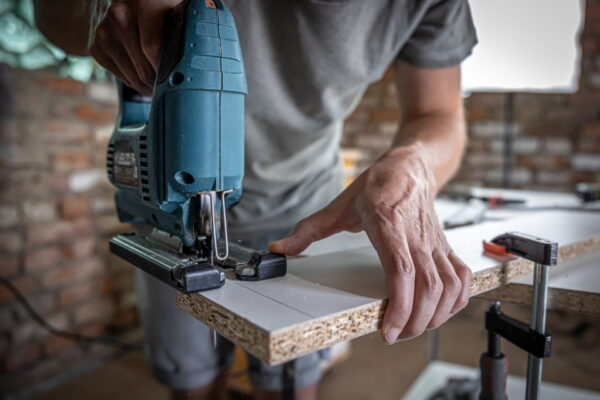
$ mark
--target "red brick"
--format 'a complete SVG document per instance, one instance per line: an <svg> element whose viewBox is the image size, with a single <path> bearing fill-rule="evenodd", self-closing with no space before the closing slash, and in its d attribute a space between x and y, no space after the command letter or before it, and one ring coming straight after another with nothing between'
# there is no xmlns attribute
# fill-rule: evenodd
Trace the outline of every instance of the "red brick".
<svg viewBox="0 0 600 400"><path fill-rule="evenodd" d="M54 91L61 94L75 95L76 94L83 94L85 88L85 84L81 82L72 79L56 77L56 76L47 75L40 78L39 79L40 82Z"/></svg>
<svg viewBox="0 0 600 400"><path fill-rule="evenodd" d="M89 202L87 198L83 196L69 196L62 199L60 203L60 213L63 218L70 219L83 216L89 212Z"/></svg>
<svg viewBox="0 0 600 400"><path fill-rule="evenodd" d="M17 324L12 330L11 335L11 341L12 345L17 346L23 345L26 343L32 344L33 343L39 341L39 339L48 335L49 333L36 322L31 320L27 321L28 322Z"/></svg>
<svg viewBox="0 0 600 400"><path fill-rule="evenodd" d="M4 277L11 277L19 273L21 264L20 257L13 255L9 255L0 257L0 275Z"/></svg>
<svg viewBox="0 0 600 400"><path fill-rule="evenodd" d="M595 122L584 125L582 131L581 131L584 136L592 137L596 137L600 139L600 122Z"/></svg>
<svg viewBox="0 0 600 400"><path fill-rule="evenodd" d="M585 152L594 153L600 153L600 140L592 138L590 138L584 137L586 138L582 138L578 141L577 148L577 152L578 152L587 153Z"/></svg>
<svg viewBox="0 0 600 400"><path fill-rule="evenodd" d="M91 323L103 322L109 320L114 311L114 307L110 300L106 298L99 298L95 300L92 300L78 307L73 314L74 318L75 324L79 326Z"/></svg>
<svg viewBox="0 0 600 400"><path fill-rule="evenodd" d="M17 278L10 280L10 281L15 288L23 294L27 294L39 288L39 283L38 279L32 276L25 276ZM15 300L14 295L7 289L3 286L0 286L0 304Z"/></svg>
<svg viewBox="0 0 600 400"><path fill-rule="evenodd" d="M576 127L572 123L568 123L565 121L557 122L546 122L534 125L528 128L527 134L531 136L559 136L568 137L576 131Z"/></svg>
<svg viewBox="0 0 600 400"><path fill-rule="evenodd" d="M537 154L535 155L519 155L516 164L521 167L530 167L538 169L547 170L553 170L564 169L570 167L571 163L568 157L556 155Z"/></svg>
<svg viewBox="0 0 600 400"><path fill-rule="evenodd" d="M131 309L124 310L117 313L111 322L111 329L122 332L137 326L139 322L138 314L136 308L129 308Z"/></svg>
<svg viewBox="0 0 600 400"><path fill-rule="evenodd" d="M346 121L349 125L352 124L360 123L365 122L369 119L369 112L363 108L362 107L358 107L347 117Z"/></svg>
<svg viewBox="0 0 600 400"><path fill-rule="evenodd" d="M41 352L39 347L34 345L24 345L24 346L16 348L11 349L6 356L4 363L4 368L6 372L13 372L32 364L38 360L39 360L41 356Z"/></svg>
<svg viewBox="0 0 600 400"><path fill-rule="evenodd" d="M46 317L48 323L55 328L59 330L68 330L70 326L70 323L68 315L66 312L61 312L57 314L56 314Z"/></svg>
<svg viewBox="0 0 600 400"><path fill-rule="evenodd" d="M24 202L23 207L23 215L26 222L32 223L45 222L54 220L57 218L56 207L54 200L37 200L33 201L28 201Z"/></svg>
<svg viewBox="0 0 600 400"><path fill-rule="evenodd" d="M62 150L56 151L53 155L53 162L54 168L58 171L69 171L77 169L83 169L89 167L91 164L91 157L89 153L82 149L78 150Z"/></svg>
<svg viewBox="0 0 600 400"><path fill-rule="evenodd" d="M131 232L131 228L130 225L121 223L116 215L111 214L98 216L94 219L94 225L98 232L109 235L113 235L118 233L122 233Z"/></svg>
<svg viewBox="0 0 600 400"><path fill-rule="evenodd" d="M3 232L0 232L0 254L5 253L13 254L18 252L22 249L23 245L23 241L22 236L19 232L11 231L7 231Z"/></svg>
<svg viewBox="0 0 600 400"><path fill-rule="evenodd" d="M18 142L21 135L21 130L19 129L19 125L16 118L12 118L3 118L0 122L0 135L3 143Z"/></svg>
<svg viewBox="0 0 600 400"><path fill-rule="evenodd" d="M44 198L53 193L64 193L67 189L67 182L66 177L61 174L55 174L45 170L33 170L29 169L25 170L14 169L9 171L0 169L2 173L0 177L0 184L2 188L0 195L0 200L4 201L9 200L29 198L29 199L38 198Z"/></svg>
<svg viewBox="0 0 600 400"><path fill-rule="evenodd" d="M109 182L105 168L101 169L95 168L96 169L82 170L73 172L69 178L69 190L74 193L80 193L93 190L104 192L114 192L114 187Z"/></svg>
<svg viewBox="0 0 600 400"><path fill-rule="evenodd" d="M18 94L12 98L12 108L14 115L26 118L39 118L44 116L47 110L48 98L48 94L43 91L39 90L39 86L33 79L28 82L23 82L23 80L12 84L13 93Z"/></svg>
<svg viewBox="0 0 600 400"><path fill-rule="evenodd" d="M101 107L97 105L90 103L85 103L76 107L75 111L78 117L84 121L92 123L106 123L115 120L116 114L116 109L113 107Z"/></svg>
<svg viewBox="0 0 600 400"><path fill-rule="evenodd" d="M0 165L1 167L13 169L18 168L46 168L48 159L47 149L43 146L35 146L25 142L23 143L5 143L0 148Z"/></svg>
<svg viewBox="0 0 600 400"><path fill-rule="evenodd" d="M49 292L44 288L40 284L37 288L27 294L27 299L34 310L38 313L45 316L48 321L53 322L55 317L51 314L56 311L56 297L53 292ZM32 322L31 316L22 306L18 305L14 310L14 317L17 323L18 324Z"/></svg>
<svg viewBox="0 0 600 400"><path fill-rule="evenodd" d="M85 300L92 297L96 293L98 292L99 286L97 282L90 281L63 288L58 294L58 303L59 307L67 307Z"/></svg>
<svg viewBox="0 0 600 400"><path fill-rule="evenodd" d="M107 328L106 324L102 323L94 323L86 325L80 329L79 330L80 334L87 336L101 336L105 334L107 330Z"/></svg>
<svg viewBox="0 0 600 400"><path fill-rule="evenodd" d="M77 239L82 236L86 236L92 232L92 226L90 220L86 218L81 218L71 221L62 221L50 223L39 224L27 228L26 239L28 246L33 246L45 244L62 243Z"/></svg>
<svg viewBox="0 0 600 400"><path fill-rule="evenodd" d="M42 285L47 288L52 288L60 286L63 286L74 283L78 275L78 270L77 266L71 265L65 265L53 269L47 273L41 276Z"/></svg>
<svg viewBox="0 0 600 400"><path fill-rule="evenodd" d="M574 171L572 175L572 181L571 183L572 185L583 182L593 182L594 180L594 175L592 172L588 171Z"/></svg>
<svg viewBox="0 0 600 400"><path fill-rule="evenodd" d="M75 341L67 338L53 335L49 337L43 344L44 354L47 356L51 356L57 354L65 349L78 345Z"/></svg>
<svg viewBox="0 0 600 400"><path fill-rule="evenodd" d="M116 285L116 283L114 279L109 277L105 277L100 283L100 289L102 294L107 294L115 291Z"/></svg>
<svg viewBox="0 0 600 400"><path fill-rule="evenodd" d="M481 152L473 152L466 155L464 161L464 165L468 165L475 168L496 167L503 165L503 156L496 154L489 154Z"/></svg>
<svg viewBox="0 0 600 400"><path fill-rule="evenodd" d="M400 117L399 111L396 109L378 109L371 112L371 118L376 121L398 121Z"/></svg>
<svg viewBox="0 0 600 400"><path fill-rule="evenodd" d="M0 229L10 228L18 224L19 220L19 214L18 207L14 205L8 205L2 204L0 207Z"/></svg>
<svg viewBox="0 0 600 400"><path fill-rule="evenodd" d="M46 141L71 143L86 142L90 136L90 129L84 124L80 122L60 119L50 119L44 123L44 130L43 134Z"/></svg>
<svg viewBox="0 0 600 400"><path fill-rule="evenodd" d="M35 272L47 269L56 265L60 262L62 255L61 250L57 247L49 247L47 248L34 249L26 252L24 259L24 267L27 272Z"/></svg>
<svg viewBox="0 0 600 400"><path fill-rule="evenodd" d="M100 103L114 105L118 104L118 96L117 91L114 84L98 83L92 82L87 84L87 97Z"/></svg>
<svg viewBox="0 0 600 400"><path fill-rule="evenodd" d="M63 256L70 259L86 258L91 256L95 253L97 241L93 235L88 237L84 237L61 247L61 251Z"/></svg>
<svg viewBox="0 0 600 400"><path fill-rule="evenodd" d="M54 312L56 303L55 294L47 291L39 286L37 288L27 293L26 296L28 301L34 310L38 313L46 316ZM5 323L12 320L14 323L10 323L11 326L30 322L32 321L31 316L18 302L13 301L0 306L0 326L9 326Z"/></svg>
<svg viewBox="0 0 600 400"><path fill-rule="evenodd" d="M42 275L40 279L44 287L62 287L74 285L86 280L92 277L96 277L103 271L104 267L100 259L96 258L91 258L83 260L75 261L63 266L55 268Z"/></svg>
<svg viewBox="0 0 600 400"><path fill-rule="evenodd" d="M467 109L466 110L466 119L469 121L480 121L489 118L489 115L486 109L482 108L475 107L471 107Z"/></svg>
<svg viewBox="0 0 600 400"><path fill-rule="evenodd" d="M114 197L105 195L97 196L95 195L91 200L90 198L91 204L91 209L93 214L115 214L115 206Z"/></svg>
<svg viewBox="0 0 600 400"><path fill-rule="evenodd" d="M81 99L75 98L71 96L67 96L62 98L58 101L50 102L46 116L47 118L54 117L52 118L74 119L74 114L73 110L81 104Z"/></svg>
<svg viewBox="0 0 600 400"><path fill-rule="evenodd" d="M111 123L106 125L100 126L94 130L94 135L93 133L94 138L98 145L107 146L109 140L114 130L114 125L115 124ZM106 156L105 152L100 153L103 156L104 160Z"/></svg>

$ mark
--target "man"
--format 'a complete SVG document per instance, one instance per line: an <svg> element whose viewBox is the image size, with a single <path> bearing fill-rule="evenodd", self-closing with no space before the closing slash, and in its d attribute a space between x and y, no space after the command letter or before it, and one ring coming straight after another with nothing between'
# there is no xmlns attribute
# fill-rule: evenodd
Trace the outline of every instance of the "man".
<svg viewBox="0 0 600 400"><path fill-rule="evenodd" d="M235 17L243 52L249 88L246 104L246 173L243 199L230 213L230 235L257 247L284 236L268 246L273 251L295 256L313 242L344 230L354 232L365 230L379 256L386 275L389 301L381 328L382 338L388 343L419 336L424 330L437 328L467 304L471 273L447 244L433 208L433 198L458 167L466 140L460 89L460 64L477 41L466 0L295 0L225 0ZM110 4L104 19L91 29L95 35L88 50L87 33L90 29L90 8L97 10L97 4L82 10L78 1L37 0L36 15L39 27L50 40L71 54L92 55L98 62L130 86L145 94L151 94L165 29L164 16L179 0L132 0ZM223 374L231 359L231 344L222 339L216 349L212 347L209 329L174 308L174 292L157 281L140 274L138 282L142 320L145 327L149 361L156 376L183 398L211 398L222 382ZM377 80L390 65L394 66L401 119L392 147L341 194L341 168L339 160L339 143L343 119L350 114L368 85ZM278 398L281 387L281 367L269 367L251 359L250 377L255 385L255 398ZM315 398L319 373L320 354L312 354L297 361L298 398Z"/></svg>

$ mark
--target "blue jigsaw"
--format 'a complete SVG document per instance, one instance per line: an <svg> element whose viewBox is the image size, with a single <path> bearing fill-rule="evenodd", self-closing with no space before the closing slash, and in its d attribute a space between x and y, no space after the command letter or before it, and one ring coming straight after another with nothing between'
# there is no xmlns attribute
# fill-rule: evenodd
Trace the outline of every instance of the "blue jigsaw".
<svg viewBox="0 0 600 400"><path fill-rule="evenodd" d="M175 7L170 13L152 98L145 97L123 84L119 84L120 110L107 152L107 169L110 182L116 186L115 202L120 221L130 223L146 223L153 228L152 233L116 235L109 243L112 252L164 282L186 293L218 288L225 282L225 272L231 268L239 280L259 280L286 275L286 260L283 255L252 250L230 242L227 233L227 210L240 201L244 168L244 101L247 89L241 50L233 17L229 9L220 0L188 0Z"/></svg>

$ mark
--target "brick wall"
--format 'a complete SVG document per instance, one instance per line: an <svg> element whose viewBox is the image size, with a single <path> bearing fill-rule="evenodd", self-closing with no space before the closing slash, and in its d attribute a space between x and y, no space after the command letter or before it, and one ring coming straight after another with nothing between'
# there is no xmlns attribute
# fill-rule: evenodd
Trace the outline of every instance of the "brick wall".
<svg viewBox="0 0 600 400"><path fill-rule="evenodd" d="M116 95L112 85L82 84L45 73L10 69L0 67L0 222L0 275L10 279L48 320L58 327L89 334L118 334L131 331L137 326L132 268L107 253L107 239L114 234L128 229L117 222L112 203L113 188L107 182L104 167L105 147L111 132L116 110ZM572 95L544 95L522 94L516 97L517 162L514 179L518 187L568 190L574 182L600 180L600 1L588 0L586 27L581 39L584 50L580 92ZM26 387L106 354L104 347L84 347L49 335L35 324L6 290L0 290L0 393ZM386 150L396 130L398 116L392 74L388 73L368 90L362 102L346 123L343 142L348 181ZM463 166L454 181L496 186L500 184L504 95L477 93L466 100L470 142Z"/></svg>
<svg viewBox="0 0 600 400"><path fill-rule="evenodd" d="M583 181L600 181L600 0L588 0L586 6L586 17L585 26L580 39L582 48L582 68L578 92L574 94L516 94L515 99L515 161L513 175L513 186L523 188L562 190L571 190L575 183ZM462 167L452 182L494 186L500 186L502 182L502 166L505 94L475 93L465 100L468 121L469 143ZM343 142L348 181L387 149L396 131L398 114L392 73L388 72L381 81L373 85L347 123Z"/></svg>
<svg viewBox="0 0 600 400"><path fill-rule="evenodd" d="M44 73L1 68L4 90L10 95L3 97L3 115L0 125L0 275L10 279L15 286L25 294L35 308L56 327L86 334L118 334L137 325L134 303L131 267L107 254L107 238L122 229L114 214L112 199L113 190L106 178L104 162L106 144L112 130L116 108L116 95L112 85L84 84ZM0 288L0 391L11 391L49 377L85 361L106 355L108 349L102 346L82 347L71 341L51 336L30 319L8 291Z"/></svg>

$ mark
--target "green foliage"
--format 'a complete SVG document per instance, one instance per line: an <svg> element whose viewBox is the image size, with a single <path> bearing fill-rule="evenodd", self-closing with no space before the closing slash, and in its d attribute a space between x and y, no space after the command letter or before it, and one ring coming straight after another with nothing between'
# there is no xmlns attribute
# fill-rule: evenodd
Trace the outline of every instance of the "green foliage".
<svg viewBox="0 0 600 400"><path fill-rule="evenodd" d="M67 55L60 49L50 43L39 31L35 25L33 0L0 0L0 62L15 68L36 69L44 68L53 70L61 76L83 81L88 81L92 78L102 80L106 79L106 73L89 57L79 57Z"/></svg>

